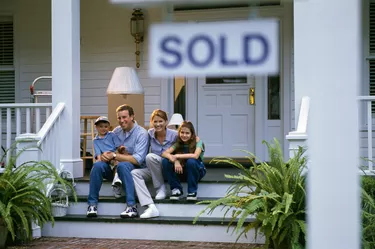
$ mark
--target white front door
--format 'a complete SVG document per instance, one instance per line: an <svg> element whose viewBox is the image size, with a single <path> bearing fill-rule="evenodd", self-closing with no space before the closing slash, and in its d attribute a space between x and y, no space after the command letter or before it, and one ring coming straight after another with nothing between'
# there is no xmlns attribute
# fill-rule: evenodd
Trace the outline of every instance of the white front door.
<svg viewBox="0 0 375 249"><path fill-rule="evenodd" d="M198 83L197 128L199 137L201 137L206 146L205 156L210 157L220 156L239 157L243 157L248 156L240 150L246 150L251 152L255 152L255 105L252 92L255 88L255 77L249 76L248 77L226 78L206 78L198 79Z"/></svg>

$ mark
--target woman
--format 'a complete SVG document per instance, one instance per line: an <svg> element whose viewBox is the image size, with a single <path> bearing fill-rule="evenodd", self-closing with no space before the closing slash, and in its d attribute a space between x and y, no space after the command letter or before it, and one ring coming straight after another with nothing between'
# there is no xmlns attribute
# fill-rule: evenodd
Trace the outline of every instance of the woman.
<svg viewBox="0 0 375 249"><path fill-rule="evenodd" d="M155 200L166 199L166 194L167 192L162 172L162 159L161 154L175 143L177 136L177 132L168 128L167 127L168 120L166 112L156 108L151 115L150 124L153 128L148 131L149 135L151 151L146 157L146 162L147 168L137 169L132 170L132 174L135 185L135 189L141 206L148 206L144 213L140 215L140 218L150 218L159 216L159 212L154 204L150 193L146 185L146 181L152 180L153 185L156 190L156 195Z"/></svg>
<svg viewBox="0 0 375 249"><path fill-rule="evenodd" d="M194 127L192 123L188 121L184 121L180 126L178 130L178 135L177 142L170 148L165 151L162 155L164 158L162 162L164 174L168 179L168 182L172 191L171 199L178 200L183 194L182 188L178 174L186 174L187 178L188 188L187 200L196 200L197 196L198 182L203 178L206 173L205 167L203 163L204 150L204 144L196 135Z"/></svg>

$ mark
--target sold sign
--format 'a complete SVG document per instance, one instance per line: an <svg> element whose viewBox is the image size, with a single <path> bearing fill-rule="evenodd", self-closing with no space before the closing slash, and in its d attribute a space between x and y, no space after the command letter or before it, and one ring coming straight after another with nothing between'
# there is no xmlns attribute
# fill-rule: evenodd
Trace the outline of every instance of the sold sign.
<svg viewBox="0 0 375 249"><path fill-rule="evenodd" d="M279 61L279 25L277 20L271 19L258 20L200 23L176 23L156 24L152 25L150 31L149 50L150 76L173 77L174 75L207 76L239 75L248 74L277 74Z"/></svg>

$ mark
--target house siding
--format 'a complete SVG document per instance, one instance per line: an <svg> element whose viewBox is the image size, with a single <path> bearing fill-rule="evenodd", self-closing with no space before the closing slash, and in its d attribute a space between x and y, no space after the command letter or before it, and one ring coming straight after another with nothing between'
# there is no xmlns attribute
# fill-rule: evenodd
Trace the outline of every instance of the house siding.
<svg viewBox="0 0 375 249"><path fill-rule="evenodd" d="M135 67L135 44L133 38L130 34L129 26L132 10L111 5L109 1L103 0L92 1L88 0L81 0L81 115L108 115L106 90L114 69L119 66ZM29 1L19 0L8 10L14 12L15 24L15 31L18 81L20 95L17 97L18 102L30 102L31 97L29 88L34 79L40 76L51 75L51 0L37 0ZM161 79L149 79L147 69L148 64L147 51L148 40L146 35L145 41L141 46L141 66L138 70L138 75L145 90L145 124L147 124L151 113L154 109L161 107ZM145 12L145 25L147 30L148 23L158 21L161 11L157 9L150 9ZM46 90L51 88L51 82L41 81L34 88ZM39 102L46 102L51 100L40 98Z"/></svg>

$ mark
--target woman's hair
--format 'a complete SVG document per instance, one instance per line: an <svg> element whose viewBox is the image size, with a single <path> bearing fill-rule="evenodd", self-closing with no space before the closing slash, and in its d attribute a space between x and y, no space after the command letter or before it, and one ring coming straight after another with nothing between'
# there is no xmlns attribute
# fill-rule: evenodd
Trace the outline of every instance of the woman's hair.
<svg viewBox="0 0 375 249"><path fill-rule="evenodd" d="M165 111L159 109L155 109L152 113L151 115L150 122L150 127L154 126L153 125L153 123L152 123L155 117L157 116L161 118L165 121L166 121L167 123L168 119L167 115Z"/></svg>
<svg viewBox="0 0 375 249"><path fill-rule="evenodd" d="M196 149L196 143L197 145L196 139L196 135L195 130L193 124L189 121L183 121L179 127L178 130L178 135L177 142L176 153L183 153L183 148L184 142L181 140L180 135L182 128L187 128L189 129L191 133L191 137L189 141L187 143L189 147L189 153L194 153Z"/></svg>

